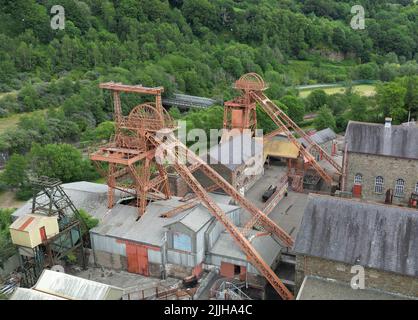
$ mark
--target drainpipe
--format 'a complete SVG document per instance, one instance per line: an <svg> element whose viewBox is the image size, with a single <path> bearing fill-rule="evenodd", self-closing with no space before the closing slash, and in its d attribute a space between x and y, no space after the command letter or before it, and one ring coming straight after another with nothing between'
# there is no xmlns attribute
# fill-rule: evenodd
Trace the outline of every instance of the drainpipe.
<svg viewBox="0 0 418 320"><path fill-rule="evenodd" d="M164 232L164 233L162 249L161 250L162 267L162 271L161 275L162 279L166 280L166 273L167 249L167 231Z"/></svg>
<svg viewBox="0 0 418 320"><path fill-rule="evenodd" d="M342 167L343 172L342 173L341 188L343 192L346 191L346 177L347 171L346 173L347 167L347 153L348 147L347 143L345 143L345 147L343 161L343 169Z"/></svg>

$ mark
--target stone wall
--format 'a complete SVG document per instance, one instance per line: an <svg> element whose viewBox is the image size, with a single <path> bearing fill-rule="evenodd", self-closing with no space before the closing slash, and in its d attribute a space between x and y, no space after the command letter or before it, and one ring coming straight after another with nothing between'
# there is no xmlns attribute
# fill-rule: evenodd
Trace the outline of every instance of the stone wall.
<svg viewBox="0 0 418 320"><path fill-rule="evenodd" d="M351 265L339 262L313 257L298 255L296 258L296 271L295 280L296 284L295 291L297 294L305 276L310 275L319 276L325 278L329 278L341 281L349 284L352 278L355 274L351 273ZM383 291L411 296L418 297L418 278L369 268L365 268L365 284L366 288L378 289Z"/></svg>
<svg viewBox="0 0 418 320"><path fill-rule="evenodd" d="M403 197L393 197L393 203L398 204L407 205L411 194L415 189L415 187L418 182L418 160L412 160L397 158L355 153L350 152L347 156L348 161L347 170L347 176L346 191L352 192L353 188L355 175L359 173L363 175L362 184L362 198L368 200L379 202L385 202L385 194L388 189L395 190L396 180L400 178L405 179L405 191ZM383 193L379 194L375 193L375 177L380 176L384 177Z"/></svg>

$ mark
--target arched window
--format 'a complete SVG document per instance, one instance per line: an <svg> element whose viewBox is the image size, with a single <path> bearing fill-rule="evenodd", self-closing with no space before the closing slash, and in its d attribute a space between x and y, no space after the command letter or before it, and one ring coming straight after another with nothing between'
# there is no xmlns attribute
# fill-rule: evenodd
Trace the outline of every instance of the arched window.
<svg viewBox="0 0 418 320"><path fill-rule="evenodd" d="M395 186L395 190L394 195L400 197L404 196L405 186L405 181L402 179L397 179L396 182Z"/></svg>
<svg viewBox="0 0 418 320"><path fill-rule="evenodd" d="M384 185L384 181L383 177L379 176L375 178L375 193L381 194L382 192L383 194Z"/></svg>
<svg viewBox="0 0 418 320"><path fill-rule="evenodd" d="M415 186L415 192L418 193L418 181Z"/></svg>
<svg viewBox="0 0 418 320"><path fill-rule="evenodd" d="M362 178L363 178L362 174L358 173L357 173L354 178L354 184L359 185L363 184L362 183Z"/></svg>

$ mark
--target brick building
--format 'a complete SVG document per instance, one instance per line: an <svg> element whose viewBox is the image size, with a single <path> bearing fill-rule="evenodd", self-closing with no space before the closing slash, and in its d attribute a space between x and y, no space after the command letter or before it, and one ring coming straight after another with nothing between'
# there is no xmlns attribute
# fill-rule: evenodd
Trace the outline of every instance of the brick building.
<svg viewBox="0 0 418 320"><path fill-rule="evenodd" d="M390 118L385 124L362 123L350 121L347 128L345 137L346 149L343 162L346 168L346 175L343 184L344 190L352 192L353 196L378 202L384 202L404 205L408 204L412 193L418 193L418 126L391 125Z"/></svg>
<svg viewBox="0 0 418 320"><path fill-rule="evenodd" d="M353 265L365 267L365 288L393 294L418 297L418 214L412 209L365 202L357 200L315 195L310 194L309 198L295 243L294 250L296 254L296 293L306 277L319 277L323 279L332 279L349 286L350 282L354 275L351 271Z"/></svg>

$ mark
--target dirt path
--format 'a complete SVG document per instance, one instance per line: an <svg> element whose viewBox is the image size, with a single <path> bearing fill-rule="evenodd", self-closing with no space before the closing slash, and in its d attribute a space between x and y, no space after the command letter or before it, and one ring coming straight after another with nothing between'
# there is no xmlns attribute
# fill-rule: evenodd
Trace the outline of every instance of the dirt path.
<svg viewBox="0 0 418 320"><path fill-rule="evenodd" d="M0 193L0 208L18 208L22 206L22 205L26 203L26 201L22 201L18 200L15 199L15 193L10 191L8 191Z"/></svg>

